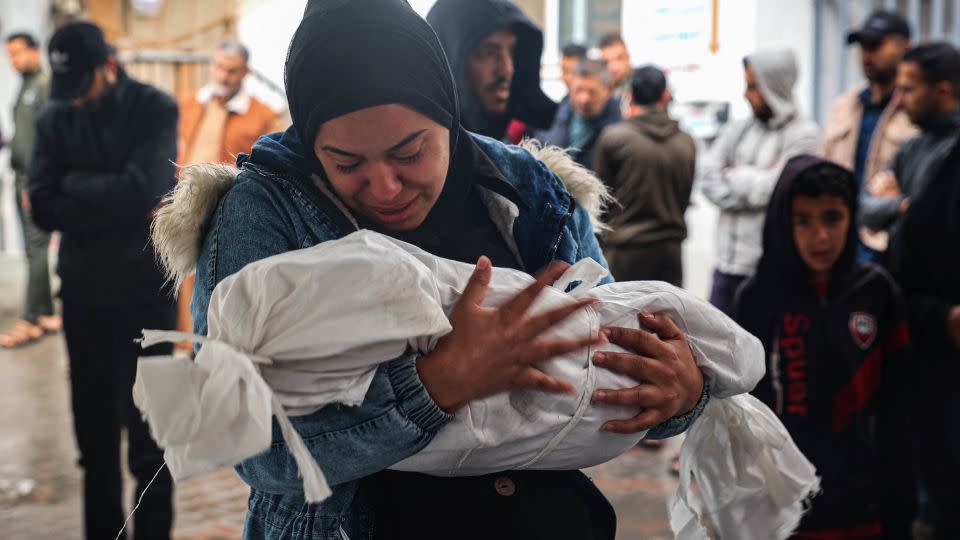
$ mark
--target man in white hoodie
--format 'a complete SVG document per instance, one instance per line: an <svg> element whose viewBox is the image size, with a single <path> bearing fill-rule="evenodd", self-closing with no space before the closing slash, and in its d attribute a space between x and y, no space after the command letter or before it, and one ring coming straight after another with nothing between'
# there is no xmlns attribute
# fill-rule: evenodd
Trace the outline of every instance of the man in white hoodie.
<svg viewBox="0 0 960 540"><path fill-rule="evenodd" d="M799 113L794 101L793 90L797 76L797 66L794 52L788 49L757 51L743 59L746 84L745 96L753 111L753 118L731 123L724 128L704 159L702 174L702 193L720 208L720 216L717 231L717 262L710 299L712 303L728 315L738 286L753 273L761 253L764 212L784 163L795 155L815 152L818 144L818 126Z"/></svg>

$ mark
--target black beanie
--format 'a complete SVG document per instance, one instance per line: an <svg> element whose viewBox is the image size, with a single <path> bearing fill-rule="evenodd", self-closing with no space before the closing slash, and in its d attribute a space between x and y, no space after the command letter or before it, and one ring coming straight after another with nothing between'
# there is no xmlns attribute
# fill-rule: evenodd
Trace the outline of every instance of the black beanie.
<svg viewBox="0 0 960 540"><path fill-rule="evenodd" d="M456 91L449 65L435 32L404 0L310 0L289 48L285 66L285 88L293 125L309 158L313 156L313 142L320 127L325 121L365 108L388 104L405 104L449 129L451 133L451 151L455 150L460 124Z"/></svg>

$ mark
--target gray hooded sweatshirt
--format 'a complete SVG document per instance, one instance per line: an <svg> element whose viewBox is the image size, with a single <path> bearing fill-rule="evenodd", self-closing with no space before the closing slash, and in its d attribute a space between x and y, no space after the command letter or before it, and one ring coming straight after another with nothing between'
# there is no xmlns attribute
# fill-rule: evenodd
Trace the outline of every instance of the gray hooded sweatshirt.
<svg viewBox="0 0 960 540"><path fill-rule="evenodd" d="M752 69L761 94L774 115L768 122L753 118L727 124L703 159L701 183L702 193L721 210L717 230L718 270L727 274L746 276L753 275L762 251L762 232L765 210L784 164L794 155L817 152L819 129L815 123L799 114L793 96L793 90L797 77L797 65L794 53L788 49L758 51L746 57L745 62Z"/></svg>

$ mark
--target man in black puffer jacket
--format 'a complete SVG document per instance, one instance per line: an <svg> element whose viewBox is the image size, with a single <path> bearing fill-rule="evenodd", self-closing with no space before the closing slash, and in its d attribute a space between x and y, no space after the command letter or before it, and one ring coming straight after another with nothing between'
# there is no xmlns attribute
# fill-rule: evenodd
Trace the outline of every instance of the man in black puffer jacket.
<svg viewBox="0 0 960 540"><path fill-rule="evenodd" d="M138 355L164 352L160 350L142 352L134 341L143 328L174 329L176 310L168 291L162 291L164 279L156 263L149 237L150 217L164 195L175 183L177 107L173 99L155 88L130 79L118 65L97 26L87 23L72 23L56 31L49 44L52 71L51 104L39 117L28 185L34 220L40 228L62 232L58 268L62 283L63 323L69 359L74 424L84 476L84 526L87 539L114 538L124 523L120 461L121 426L128 428L128 465L138 484L136 494L141 494L155 473L159 473L134 517L136 538L169 538L172 516L172 479L166 470L159 471L164 459L134 405L131 393Z"/></svg>

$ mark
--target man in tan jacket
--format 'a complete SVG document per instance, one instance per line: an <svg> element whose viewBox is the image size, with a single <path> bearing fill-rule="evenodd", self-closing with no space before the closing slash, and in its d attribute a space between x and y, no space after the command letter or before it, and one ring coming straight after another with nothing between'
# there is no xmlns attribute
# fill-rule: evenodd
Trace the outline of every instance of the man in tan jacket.
<svg viewBox="0 0 960 540"><path fill-rule="evenodd" d="M178 164L183 165L211 162L233 164L240 153L250 153L253 145L260 136L286 129L285 116L259 100L244 89L243 82L249 71L249 53L246 47L238 42L224 42L214 52L211 64L211 82L181 102L178 135ZM190 332L193 325L188 311L194 281L190 277L181 288L179 302L178 329Z"/></svg>
<svg viewBox="0 0 960 540"><path fill-rule="evenodd" d="M861 64L868 83L854 88L837 98L827 121L821 154L826 158L853 170L861 191L870 189L871 182L878 174L887 169L900 145L919 133L905 112L895 86L897 67L909 47L910 29L906 20L894 12L876 11L868 17L861 29L849 33L847 39L850 44L859 43L861 51ZM861 226L858 256L861 260L876 261L886 248L887 236L885 232L875 231Z"/></svg>

